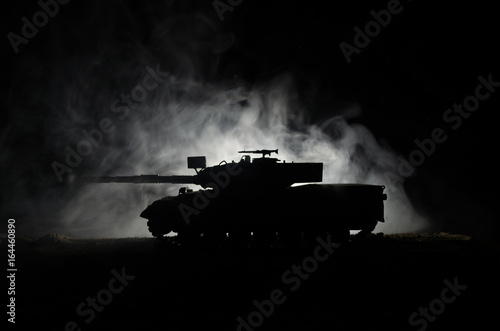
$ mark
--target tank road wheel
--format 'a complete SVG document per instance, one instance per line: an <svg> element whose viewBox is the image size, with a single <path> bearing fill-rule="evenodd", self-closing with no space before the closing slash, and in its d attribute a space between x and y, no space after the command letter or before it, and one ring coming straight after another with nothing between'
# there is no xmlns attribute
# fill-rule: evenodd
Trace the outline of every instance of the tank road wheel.
<svg viewBox="0 0 500 331"><path fill-rule="evenodd" d="M243 230L233 230L228 233L228 240L230 245L234 247L242 248L245 247L249 247L251 240L251 234L249 231Z"/></svg>
<svg viewBox="0 0 500 331"><path fill-rule="evenodd" d="M244 230L233 230L228 233L228 241L231 246L238 248L248 248L250 245L252 237L250 231Z"/></svg>
<svg viewBox="0 0 500 331"><path fill-rule="evenodd" d="M273 246L276 242L277 237L275 231L266 229L267 230L257 230L253 232L253 242L256 247L261 248L266 248L273 247Z"/></svg>
<svg viewBox="0 0 500 331"><path fill-rule="evenodd" d="M325 238L327 234L323 231L308 229L310 230L305 230L303 233L303 244L307 247L316 247L318 244L317 240L319 236L320 237Z"/></svg>
<svg viewBox="0 0 500 331"><path fill-rule="evenodd" d="M202 234L201 240L205 248L222 248L224 245L227 239L225 232L224 232L220 230L213 230L211 231L207 231Z"/></svg>
<svg viewBox="0 0 500 331"><path fill-rule="evenodd" d="M180 246L188 248L189 247L195 247L200 244L201 240L200 241L201 237L199 232L188 230L182 230L184 231L179 231L177 235L177 242L178 240Z"/></svg>
<svg viewBox="0 0 500 331"><path fill-rule="evenodd" d="M278 232L278 235L280 243L286 248L293 247L298 247L301 245L302 241L302 232L298 230L291 229L287 229Z"/></svg>
<svg viewBox="0 0 500 331"><path fill-rule="evenodd" d="M370 222L362 228L360 232L354 237L357 239L362 239L366 237L370 234L372 233L372 232L375 228L378 222L379 221L374 221Z"/></svg>
<svg viewBox="0 0 500 331"><path fill-rule="evenodd" d="M331 237L331 241L335 243L342 243L347 242L350 238L350 231L348 227L344 224L340 223L336 225L335 224L334 228L329 231L329 233Z"/></svg>
<svg viewBox="0 0 500 331"><path fill-rule="evenodd" d="M159 239L161 239L172 230L166 226L166 222L160 219L149 219L147 223L148 227L148 229L153 236Z"/></svg>

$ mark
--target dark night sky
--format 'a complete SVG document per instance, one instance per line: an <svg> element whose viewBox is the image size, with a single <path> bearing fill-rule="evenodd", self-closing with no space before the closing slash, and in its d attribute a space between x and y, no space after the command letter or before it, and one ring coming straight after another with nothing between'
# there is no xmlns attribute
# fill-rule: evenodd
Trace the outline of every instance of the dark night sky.
<svg viewBox="0 0 500 331"><path fill-rule="evenodd" d="M64 87L90 70L100 70L103 78L109 70L116 74L115 63L126 63L123 72L133 67L142 69L149 58L162 63L162 67L180 77L187 75L207 84L260 84L284 73L292 74L298 100L307 110L308 123L318 123L334 115L332 110L343 104L358 103L363 113L347 122L364 124L381 144L406 158L417 148L414 141L428 139L435 128L442 128L448 137L403 184L415 209L432 220L431 231L451 231L491 239L495 230L499 230L496 206L498 176L496 163L498 91L494 92L454 130L443 119L443 114L456 103L460 104L467 96L474 95L479 76L500 82L498 40L498 19L494 4L485 2L449 2L437 5L430 1L401 1L398 14L393 14L390 21L348 64L339 46L342 41L354 45L355 26L363 29L373 18L369 12L386 9L389 1L352 1L344 3L292 1L245 1L224 13L224 21L220 20L211 1L166 1L72 1L60 7L58 13L15 53L7 37L10 32L21 34L23 16L30 17L41 8L34 2L18 2L9 9L2 10L3 58L1 145L2 189L2 218L15 217L20 221L24 215L17 209L13 210L10 191L18 189L21 181L29 199L36 199L48 188L59 187L49 163L61 155L61 147L46 137L55 134L47 119L58 117L58 104L50 101L67 98ZM120 75L105 87L117 91L129 90L138 76L132 73L129 81ZM91 68L81 58L94 58L102 65ZM184 57L197 59L196 63L185 64ZM88 89L100 90L100 80Z"/></svg>

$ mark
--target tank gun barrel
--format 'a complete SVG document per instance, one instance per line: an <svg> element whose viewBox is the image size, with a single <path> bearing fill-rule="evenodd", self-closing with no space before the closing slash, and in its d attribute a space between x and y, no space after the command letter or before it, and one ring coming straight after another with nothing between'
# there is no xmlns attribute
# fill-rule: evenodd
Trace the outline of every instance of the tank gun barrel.
<svg viewBox="0 0 500 331"><path fill-rule="evenodd" d="M138 176L110 176L88 177L81 177L77 179L77 182L84 183L134 183L138 184L143 183L151 183L155 184L165 183L188 184L197 184L197 176L193 175L168 176L150 175L140 175Z"/></svg>

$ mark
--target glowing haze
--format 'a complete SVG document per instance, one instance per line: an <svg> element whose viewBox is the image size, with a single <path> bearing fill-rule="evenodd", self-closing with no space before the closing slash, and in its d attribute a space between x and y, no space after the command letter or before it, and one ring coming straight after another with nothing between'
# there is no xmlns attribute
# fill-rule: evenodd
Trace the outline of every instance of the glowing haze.
<svg viewBox="0 0 500 331"><path fill-rule="evenodd" d="M386 185L389 198L386 202L386 224L380 224L376 231L395 232L419 231L425 224L424 220L414 213L401 185L394 186L385 174L388 170L394 172L398 162L394 154L380 145L367 128L361 125L348 125L345 118L357 116L361 110L355 104L343 109L335 109L336 116L315 124L307 122L307 109L302 109L294 97L295 93L290 76L284 75L268 83L250 88L209 85L178 79L173 76L151 93L151 98L141 103L123 122L115 118L116 130L105 136L101 144L95 152L99 157L90 156L90 165L85 168L85 175L192 174L194 170L186 169L186 156L206 155L208 165L214 165L223 160L239 160L238 149L279 149L279 159L289 162L324 162L324 183L361 183ZM62 210L58 212L52 223L54 231L87 237L109 236L114 237L149 235L145 221L138 216L144 208L155 200L167 195L176 195L180 185L166 184L90 184L73 190ZM73 173L83 174L83 169L76 168ZM332 211L332 222L336 212Z"/></svg>
<svg viewBox="0 0 500 331"><path fill-rule="evenodd" d="M334 116L312 122L307 108L299 98L292 74L284 73L266 81L251 84L240 79L221 81L206 79L217 70L217 59L233 42L232 38L217 31L210 22L200 17L191 19L196 29L184 29L182 17L160 21L151 38L155 56L143 45L130 43L102 46L93 52L73 56L49 65L38 64L50 73L50 80L44 87L44 106L50 108L49 116L43 120L43 142L55 159L47 159L46 170L53 161L65 163L66 145L76 149L77 144L86 138L82 130L98 129L101 119L109 119L114 127L114 131L103 135L102 140L71 173L62 175L67 183L72 176L129 175L149 174L172 175L194 174L186 165L186 156L206 155L208 167L223 161L239 160L238 149L279 149L278 159L290 162L324 162L323 183L362 183L386 185L386 223L378 226L375 231L392 232L410 232L424 229L427 221L414 212L401 184L390 182L386 172L397 174L398 159L387 146L382 146L367 128L359 124L351 124L362 111L356 103L326 110ZM53 171L36 195L28 195L17 181L11 186L12 210L22 212L23 221L18 223L26 235L37 236L52 232L81 237L110 237L149 236L145 220L138 217L142 210L155 200L168 195L177 195L179 184L102 184L50 186L46 182L56 183L56 175ZM114 101L130 93L148 73L146 67L157 68L170 75L148 92L143 101L134 101L127 116L112 107ZM17 88L36 90L39 86L21 78ZM336 220L333 209L332 221Z"/></svg>

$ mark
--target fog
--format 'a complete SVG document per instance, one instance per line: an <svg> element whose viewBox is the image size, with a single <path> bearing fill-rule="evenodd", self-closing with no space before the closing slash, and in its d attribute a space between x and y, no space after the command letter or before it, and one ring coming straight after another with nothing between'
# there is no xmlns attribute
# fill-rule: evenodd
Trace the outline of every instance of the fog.
<svg viewBox="0 0 500 331"><path fill-rule="evenodd" d="M290 162L324 162L323 183L357 183L385 185L388 196L386 203L386 223L378 225L375 232L411 232L425 229L428 221L414 211L403 187L403 180L389 180L388 173L397 174L398 159L390 145L370 132L370 128L356 122L364 110L355 102L330 103L321 110L325 116L313 118L306 102L301 98L294 74L286 71L267 78L249 82L236 75L215 80L221 55L233 45L234 37L216 27L214 22L200 15L185 17L177 14L152 23L150 42L145 45L131 32L120 42L111 39L112 30L102 29L102 35L79 42L92 47L69 54L59 48L57 36L53 36L54 59L31 58L27 55L11 88L13 110L10 123L2 136L2 159L15 160L19 165L5 182L1 192L7 202L2 212L8 217L15 217L21 233L32 238L55 232L77 237L114 237L149 236L146 221L138 216L152 201L168 195L176 195L180 185L166 184L96 184L80 185L71 183L75 176L159 174L164 175L195 174L186 165L186 156L206 155L208 167L223 161L240 160L237 151L244 149L279 149L278 159ZM68 154L68 146L72 151L81 152L81 160ZM131 17L126 26L132 32L136 23ZM109 133L102 132L103 119L106 123ZM152 76L151 71L161 72L161 76ZM313 97L322 98L319 91Z"/></svg>
<svg viewBox="0 0 500 331"><path fill-rule="evenodd" d="M67 185L50 189L33 198L17 199L28 204L26 219L29 225L29 232L38 235L55 232L84 237L116 237L148 235L146 222L137 216L150 203L166 195L176 195L180 185L166 184L71 184L72 177L85 175L194 174L194 170L186 169L186 156L205 155L209 166L223 161L239 160L238 149L279 149L279 159L289 162L324 162L323 183L360 183L385 185L388 196L386 203L386 223L379 225L375 231L392 232L408 232L421 230L426 224L425 219L414 212L400 182L390 180L386 172L397 174L398 159L389 148L380 144L367 128L359 124L348 124L346 119L354 119L363 111L355 104L331 111L337 115L317 123L307 122L307 112L294 97L293 79L288 75L282 75L269 82L251 87L208 84L171 76L160 85L122 121L110 110L102 115L112 120L115 130L103 135L100 144L92 147L92 154L82 157L82 162L69 173L63 172L62 177ZM81 132L85 126L73 125L66 132L73 137L68 142L76 152L79 141L87 140ZM72 113L68 110L63 121L76 123L87 115L85 111L77 110ZM64 152L63 144L55 142L61 137L55 136L50 140ZM60 158L52 161L64 163L66 153L62 153ZM106 103L98 106L106 111ZM94 123L89 119L83 119L87 123ZM97 124L86 131L97 128Z"/></svg>

